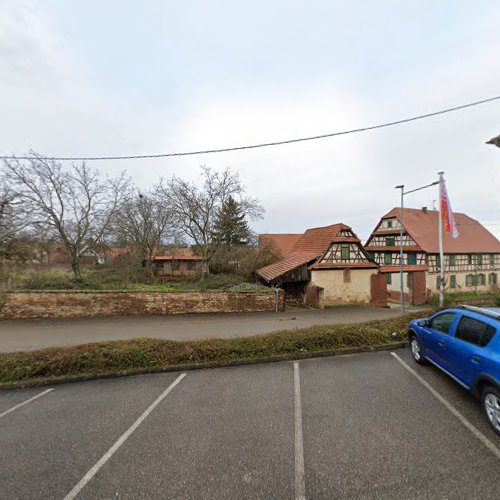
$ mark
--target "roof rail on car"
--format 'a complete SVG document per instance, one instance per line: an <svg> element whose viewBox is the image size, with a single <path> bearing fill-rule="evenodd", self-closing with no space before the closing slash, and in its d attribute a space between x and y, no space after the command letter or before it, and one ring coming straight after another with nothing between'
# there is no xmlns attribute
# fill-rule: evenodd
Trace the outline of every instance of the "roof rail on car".
<svg viewBox="0 0 500 500"><path fill-rule="evenodd" d="M495 319L500 319L500 314L481 307L467 305L461 304L462 305L458 305L454 308L459 309L461 309L476 313L485 316Z"/></svg>

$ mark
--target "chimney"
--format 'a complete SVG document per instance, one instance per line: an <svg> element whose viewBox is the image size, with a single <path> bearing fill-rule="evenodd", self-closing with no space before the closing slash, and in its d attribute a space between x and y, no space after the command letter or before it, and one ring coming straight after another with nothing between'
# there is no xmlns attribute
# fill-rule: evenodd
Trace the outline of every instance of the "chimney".
<svg viewBox="0 0 500 500"><path fill-rule="evenodd" d="M427 213L427 207L425 206L426 207L422 207L422 211L425 213Z"/></svg>

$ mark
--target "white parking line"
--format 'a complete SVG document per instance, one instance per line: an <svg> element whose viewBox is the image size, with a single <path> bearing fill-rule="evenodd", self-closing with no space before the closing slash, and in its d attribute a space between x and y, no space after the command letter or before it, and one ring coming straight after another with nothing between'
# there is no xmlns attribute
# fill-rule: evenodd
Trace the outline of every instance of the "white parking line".
<svg viewBox="0 0 500 500"><path fill-rule="evenodd" d="M391 352L391 355L396 358L398 362L418 380L422 385L428 389L435 398L439 401L478 439L500 460L500 450L481 432L468 420L450 403L426 381L394 352Z"/></svg>
<svg viewBox="0 0 500 500"><path fill-rule="evenodd" d="M54 390L52 387L23 402L18 404L11 408L1 413L0 414L0 418L1 418L12 412L25 405L45 395Z"/></svg>
<svg viewBox="0 0 500 500"><path fill-rule="evenodd" d="M299 362L294 362L294 378L295 412L295 500L305 500L305 471L304 464L303 441L303 428L302 419L301 396Z"/></svg>
<svg viewBox="0 0 500 500"><path fill-rule="evenodd" d="M124 443L130 436L156 407L175 387L185 376L186 373L182 373L137 419L118 439L113 445L89 471L85 475L64 498L64 500L70 500L75 498L79 493L90 481L102 467Z"/></svg>

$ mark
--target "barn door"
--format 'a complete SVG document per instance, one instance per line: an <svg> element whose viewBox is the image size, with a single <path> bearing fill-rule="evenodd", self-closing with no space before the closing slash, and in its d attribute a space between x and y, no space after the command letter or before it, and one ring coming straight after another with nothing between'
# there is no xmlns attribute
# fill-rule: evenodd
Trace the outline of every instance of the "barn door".
<svg viewBox="0 0 500 500"><path fill-rule="evenodd" d="M409 273L412 277L411 290L411 303L414 305L418 305L426 303L427 299L426 280L426 272L422 271L415 272Z"/></svg>
<svg viewBox="0 0 500 500"><path fill-rule="evenodd" d="M387 284L386 280L385 275L381 274L372 274L370 279L371 291L371 296L370 305L376 307L383 307L387 306L388 295L387 290Z"/></svg>

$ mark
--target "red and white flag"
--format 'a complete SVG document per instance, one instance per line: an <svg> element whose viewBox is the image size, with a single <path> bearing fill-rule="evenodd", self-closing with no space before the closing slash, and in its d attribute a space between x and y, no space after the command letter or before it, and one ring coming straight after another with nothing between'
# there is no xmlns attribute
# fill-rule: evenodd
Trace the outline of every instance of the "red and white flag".
<svg viewBox="0 0 500 500"><path fill-rule="evenodd" d="M453 238L457 238L459 234L456 224L450 201L447 192L445 182L446 181L442 180L441 185L441 210L442 220L444 225L445 231L451 234Z"/></svg>

